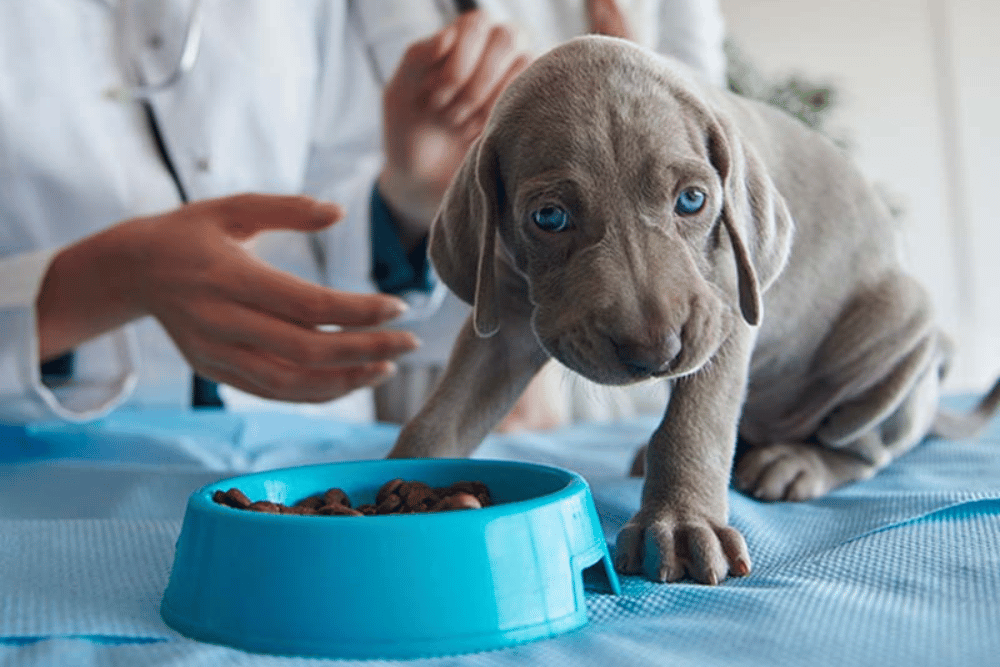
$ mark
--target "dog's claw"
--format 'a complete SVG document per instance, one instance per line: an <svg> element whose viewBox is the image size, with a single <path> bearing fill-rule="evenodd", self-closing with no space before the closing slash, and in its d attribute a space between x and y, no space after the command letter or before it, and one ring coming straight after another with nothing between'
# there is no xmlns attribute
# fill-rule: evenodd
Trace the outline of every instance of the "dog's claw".
<svg viewBox="0 0 1000 667"><path fill-rule="evenodd" d="M629 523L620 532L617 539L614 560L615 568L623 574L638 574L641 570L642 556L640 547L642 535L641 530Z"/></svg>
<svg viewBox="0 0 1000 667"><path fill-rule="evenodd" d="M750 561L745 542L737 530L727 526L716 526L706 520L678 522L667 518L649 522L635 516L620 532L617 540L614 563L621 574L643 574L652 581L661 582L677 581L687 576L699 582L715 586L729 575L744 576L750 572Z"/></svg>
<svg viewBox="0 0 1000 667"><path fill-rule="evenodd" d="M642 569L647 578L660 583L677 581L684 577L685 570L676 555L672 534L661 531L654 525L647 528L643 534L643 551L639 556L641 560Z"/></svg>

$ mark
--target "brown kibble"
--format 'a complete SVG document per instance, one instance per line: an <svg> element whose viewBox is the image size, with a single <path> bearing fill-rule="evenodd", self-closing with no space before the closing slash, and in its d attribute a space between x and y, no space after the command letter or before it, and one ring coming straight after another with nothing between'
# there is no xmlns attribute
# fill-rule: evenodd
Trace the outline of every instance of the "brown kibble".
<svg viewBox="0 0 1000 667"><path fill-rule="evenodd" d="M459 492L446 497L439 501L430 511L446 511L464 509L480 509L482 506L477 497L469 493Z"/></svg>
<svg viewBox="0 0 1000 667"><path fill-rule="evenodd" d="M215 502L234 508L276 514L303 515L350 516L418 513L462 509L478 509L492 504L488 487L483 482L465 481L457 482L451 486L434 488L424 482L403 480L397 478L383 485L376 495L376 503L363 504L353 509L347 495L341 488L332 488L324 492L311 495L290 506L268 501L251 502L238 488L232 488L225 492L218 490L211 496Z"/></svg>
<svg viewBox="0 0 1000 667"><path fill-rule="evenodd" d="M245 509L250 507L252 503L246 495L237 488L231 488L225 492L218 490L213 494L213 500L218 503L223 504L238 509Z"/></svg>
<svg viewBox="0 0 1000 667"><path fill-rule="evenodd" d="M256 501L249 505L248 509L255 511L267 513L277 514L281 513L282 505L268 501Z"/></svg>
<svg viewBox="0 0 1000 667"><path fill-rule="evenodd" d="M315 515L317 512L315 508L298 505L290 506L281 505L280 508L282 514L297 515Z"/></svg>
<svg viewBox="0 0 1000 667"><path fill-rule="evenodd" d="M402 498L405 502L408 495L413 487L414 482L404 481L397 486L394 492Z"/></svg>
<svg viewBox="0 0 1000 667"><path fill-rule="evenodd" d="M334 505L338 504L350 508L352 505L346 493L341 488L331 488L323 494L324 504L329 505Z"/></svg>
<svg viewBox="0 0 1000 667"><path fill-rule="evenodd" d="M403 502L401 498L393 492L385 497L382 501L380 501L375 509L375 513L380 514L388 514L396 511L402 506Z"/></svg>
<svg viewBox="0 0 1000 667"><path fill-rule="evenodd" d="M314 511L327 504L325 501L325 494L314 494L295 503L294 507L309 509Z"/></svg>
<svg viewBox="0 0 1000 667"><path fill-rule="evenodd" d="M362 516L363 513L359 510L348 507L341 504L330 504L319 508L316 513L320 515L331 516Z"/></svg>
<svg viewBox="0 0 1000 667"><path fill-rule="evenodd" d="M422 511L435 503L437 499L434 489L422 482L405 482L398 487L398 495L402 498L405 509L414 512Z"/></svg>
<svg viewBox="0 0 1000 667"><path fill-rule="evenodd" d="M397 491L404 482L401 478L396 478L384 484L379 490L376 495L376 504L379 505L391 494L401 495Z"/></svg>

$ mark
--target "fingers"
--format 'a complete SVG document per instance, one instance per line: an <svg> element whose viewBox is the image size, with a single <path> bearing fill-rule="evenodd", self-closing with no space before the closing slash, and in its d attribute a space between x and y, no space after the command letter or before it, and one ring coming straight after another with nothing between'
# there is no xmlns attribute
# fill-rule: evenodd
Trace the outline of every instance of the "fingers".
<svg viewBox="0 0 1000 667"><path fill-rule="evenodd" d="M628 22L617 3L612 0L587 0L587 7L593 33L632 40L635 37Z"/></svg>
<svg viewBox="0 0 1000 667"><path fill-rule="evenodd" d="M385 165L379 180L380 191L401 219L412 229L424 231L436 212L444 193L468 148L479 134L494 103L507 84L528 65L528 56L517 53L513 30L490 22L482 11L465 12L447 28L428 39L411 45L384 91L383 106Z"/></svg>
<svg viewBox="0 0 1000 667"><path fill-rule="evenodd" d="M417 348L420 342L409 332L390 330L342 331L321 331L309 326L302 326L235 305L214 308L207 321L200 325L205 336L223 344L254 350L266 355L276 357L293 366L311 369L351 366L381 361L389 361Z"/></svg>
<svg viewBox="0 0 1000 667"><path fill-rule="evenodd" d="M323 402L336 399L360 388L379 384L395 374L395 365L390 362L378 362L347 367L315 369L288 364L278 358L236 346L219 346L206 349L207 355L196 360L191 358L192 365L201 375L267 399L297 402Z"/></svg>
<svg viewBox="0 0 1000 667"><path fill-rule="evenodd" d="M433 88L430 100L433 107L442 108L447 107L473 74L488 41L490 32L486 15L481 11L470 11L459 16L451 26L456 35L453 43L434 73Z"/></svg>
<svg viewBox="0 0 1000 667"><path fill-rule="evenodd" d="M504 88L529 62L529 57L516 51L516 33L510 26L490 23L483 12L473 11L462 14L450 27L456 32L452 46L435 67L428 70L429 100L431 106L442 111L454 125L462 125L483 109L488 111Z"/></svg>
<svg viewBox="0 0 1000 667"><path fill-rule="evenodd" d="M243 240L263 230L286 229L305 231L317 231L341 219L345 213L338 204L320 201L304 195L291 196L251 193L201 201L186 206L190 214L208 217L215 220L223 230L238 240Z"/></svg>
<svg viewBox="0 0 1000 667"><path fill-rule="evenodd" d="M405 302L388 295L346 293L317 285L275 269L233 242L264 229L288 228L306 231L325 227L343 214L340 208L308 198L251 194L195 202L175 212L134 222L141 235L141 250L135 253L142 267L140 274L141 312L157 317L195 369L211 378L269 398L293 401L320 401L338 397L354 389L382 381L395 370L391 360L419 346L413 334L397 331L318 331L318 325L326 324L349 328L376 326L405 312Z"/></svg>
<svg viewBox="0 0 1000 667"><path fill-rule="evenodd" d="M513 32L504 26L494 26L488 31L487 38L478 59L461 88L450 100L447 113L455 125L461 125L483 106L490 108L487 101L494 96L494 91L501 90L499 83L505 76L517 55L514 49L515 38Z"/></svg>
<svg viewBox="0 0 1000 667"><path fill-rule="evenodd" d="M411 44L404 54L399 66L402 79L409 82L417 82L422 80L431 70L440 65L453 48L458 35L458 27L455 23L424 40Z"/></svg>
<svg viewBox="0 0 1000 667"><path fill-rule="evenodd" d="M471 109L467 115L455 116L455 122L466 126L467 132L476 136L484 126L491 110L500 96L517 76L527 68L531 61L527 55L521 54L512 58L501 76L494 81L492 89L483 97L475 101L465 102L466 97L464 93L458 97L461 101L458 106L463 109Z"/></svg>
<svg viewBox="0 0 1000 667"><path fill-rule="evenodd" d="M293 322L310 325L329 324L347 327L364 327L375 326L400 316L408 308L402 300L388 295L346 293L315 284L279 270L240 248L227 247L223 244L211 246L214 257L203 257L203 262L213 268L205 281L216 294ZM252 193L237 195L193 203L184 208L184 214L189 220L213 221L232 237L240 241L264 229L288 229L302 231L316 231L331 224L343 217L343 209L338 205L319 201L306 196L284 196ZM199 273L206 273L200 266Z"/></svg>
<svg viewBox="0 0 1000 667"><path fill-rule="evenodd" d="M266 312L288 321L304 325L336 325L344 327L367 327L376 326L398 317L408 309L406 303L398 298L383 294L362 294L345 292L315 284L279 270L254 257L246 255L245 261L230 267L219 277L221 290L230 298L250 308Z"/></svg>
<svg viewBox="0 0 1000 667"><path fill-rule="evenodd" d="M168 328L193 367L203 375L265 398L299 402L318 402L337 398L363 386L372 386L383 381L396 371L392 360L418 346L418 340L407 331L345 331L323 332L307 326L301 326L231 302L212 302L206 307L186 309L182 319L170 321Z"/></svg>

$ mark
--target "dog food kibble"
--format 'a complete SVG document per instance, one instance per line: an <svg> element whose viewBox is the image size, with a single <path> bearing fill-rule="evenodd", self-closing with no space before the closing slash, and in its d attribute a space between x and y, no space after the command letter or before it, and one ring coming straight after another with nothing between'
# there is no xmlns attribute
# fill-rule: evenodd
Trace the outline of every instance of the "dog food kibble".
<svg viewBox="0 0 1000 667"><path fill-rule="evenodd" d="M267 501L258 501L252 503L247 509L255 511L276 514L281 513L281 505Z"/></svg>
<svg viewBox="0 0 1000 667"><path fill-rule="evenodd" d="M239 509L248 509L253 503L239 489L231 488L228 492L216 491L212 498L215 502Z"/></svg>
<svg viewBox="0 0 1000 667"><path fill-rule="evenodd" d="M234 508L276 514L339 516L356 516L435 512L468 509L478 509L492 504L492 499L487 485L477 481L459 481L448 487L433 487L423 482L394 479L381 486L376 495L375 503L352 507L350 499L342 489L335 488L307 497L290 506L268 501L252 501L236 487L224 492L218 489L213 495L214 502Z"/></svg>

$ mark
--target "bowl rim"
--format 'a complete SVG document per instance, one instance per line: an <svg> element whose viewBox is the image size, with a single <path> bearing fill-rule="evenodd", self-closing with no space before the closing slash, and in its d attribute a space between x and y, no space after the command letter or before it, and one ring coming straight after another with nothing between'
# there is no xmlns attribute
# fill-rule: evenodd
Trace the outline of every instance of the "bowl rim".
<svg viewBox="0 0 1000 667"><path fill-rule="evenodd" d="M260 471L224 478L200 487L190 495L188 503L189 507L226 517L254 521L300 521L313 522L320 518L324 520L345 520L357 523L374 520L379 521L412 521L416 520L443 521L471 516L469 512L432 512L354 516L324 515L320 517L311 515L281 514L238 509L216 502L212 498L213 492L238 486L238 480L250 478L265 478L270 475L298 470L340 467L341 466L416 463L423 465L439 465L454 466L469 464L493 467L535 470L565 477L565 483L552 492L525 499L497 504L475 510L474 516L484 519L530 511L562 501L588 489L589 485L581 475L568 469L546 464L499 459L436 458L418 458L414 459L361 459L302 465ZM312 493L317 493L326 489L320 489Z"/></svg>

